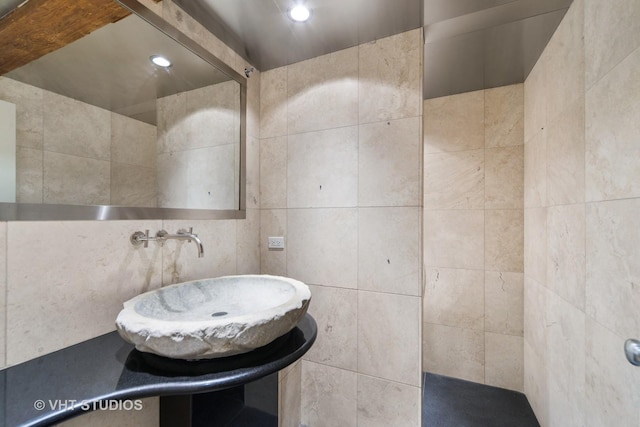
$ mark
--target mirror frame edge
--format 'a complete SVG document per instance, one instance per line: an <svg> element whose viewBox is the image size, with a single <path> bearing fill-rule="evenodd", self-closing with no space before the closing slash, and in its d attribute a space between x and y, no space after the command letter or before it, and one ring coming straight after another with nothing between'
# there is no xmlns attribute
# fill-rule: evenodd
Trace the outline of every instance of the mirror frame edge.
<svg viewBox="0 0 640 427"><path fill-rule="evenodd" d="M0 202L0 221L50 221L137 220L207 220L246 219L246 139L247 79L232 68L193 40L136 0L114 0L151 25L227 75L233 80L240 84L240 173L239 206L237 210L192 209L137 207L109 205L84 205L17 203Z"/></svg>

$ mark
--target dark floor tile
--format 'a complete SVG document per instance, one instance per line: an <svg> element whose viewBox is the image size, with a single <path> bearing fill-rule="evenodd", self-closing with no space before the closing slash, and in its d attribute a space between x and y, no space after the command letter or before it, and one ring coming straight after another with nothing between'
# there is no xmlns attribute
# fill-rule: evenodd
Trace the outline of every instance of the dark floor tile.
<svg viewBox="0 0 640 427"><path fill-rule="evenodd" d="M424 373L423 378L423 427L539 427L537 420L524 394L499 388L428 373Z"/></svg>

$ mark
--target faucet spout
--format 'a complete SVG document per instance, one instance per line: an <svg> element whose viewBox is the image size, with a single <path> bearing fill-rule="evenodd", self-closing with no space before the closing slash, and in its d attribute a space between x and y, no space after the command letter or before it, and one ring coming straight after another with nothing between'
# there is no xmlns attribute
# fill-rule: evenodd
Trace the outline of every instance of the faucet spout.
<svg viewBox="0 0 640 427"><path fill-rule="evenodd" d="M158 231L156 235L156 240L162 243L167 240L171 239L178 240L186 240L190 243L192 240L196 243L198 254L198 258L204 258L204 249L203 244L200 238L195 234L193 234L192 229L188 230L184 229L180 229L176 234L170 234L164 230Z"/></svg>

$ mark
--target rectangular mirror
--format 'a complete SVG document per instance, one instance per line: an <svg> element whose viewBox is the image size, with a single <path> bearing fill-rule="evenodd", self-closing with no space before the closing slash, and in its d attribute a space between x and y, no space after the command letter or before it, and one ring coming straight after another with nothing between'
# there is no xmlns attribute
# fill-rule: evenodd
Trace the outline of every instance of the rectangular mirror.
<svg viewBox="0 0 640 427"><path fill-rule="evenodd" d="M8 106L0 112L3 179L0 183L0 220L214 219L244 218L244 179L246 79L134 0L31 0L0 19L0 33L6 41L0 43L0 106ZM3 177L13 160L15 183ZM166 67L151 62L158 55L172 62ZM10 106L15 106L14 129L10 129ZM36 28L25 28L25 22L43 24Z"/></svg>

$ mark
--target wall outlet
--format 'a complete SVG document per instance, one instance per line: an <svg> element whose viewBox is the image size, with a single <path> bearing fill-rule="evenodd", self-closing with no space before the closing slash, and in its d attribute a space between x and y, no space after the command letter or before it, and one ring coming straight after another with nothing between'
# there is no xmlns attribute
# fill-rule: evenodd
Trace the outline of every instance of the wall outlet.
<svg viewBox="0 0 640 427"><path fill-rule="evenodd" d="M285 245L284 237L268 237L268 248L271 249L284 249Z"/></svg>

